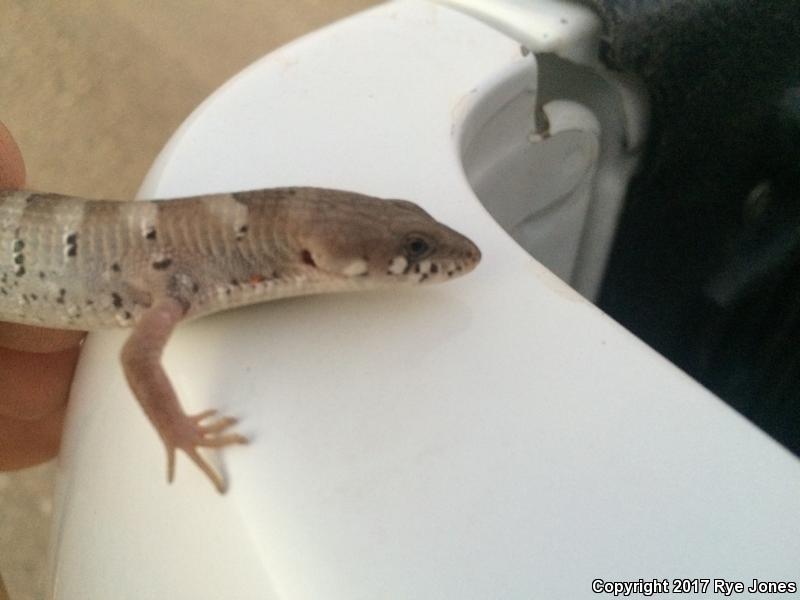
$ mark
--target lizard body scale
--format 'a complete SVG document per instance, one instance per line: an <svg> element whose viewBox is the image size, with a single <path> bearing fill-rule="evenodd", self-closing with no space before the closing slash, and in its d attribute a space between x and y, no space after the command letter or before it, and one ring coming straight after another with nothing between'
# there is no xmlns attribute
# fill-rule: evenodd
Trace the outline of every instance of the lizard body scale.
<svg viewBox="0 0 800 600"><path fill-rule="evenodd" d="M168 200L127 202L89 199L26 191L0 191L0 320L55 328L85 330L125 327L134 329L122 350L122 365L132 391L165 444L168 457L168 480L173 480L176 449L184 450L222 493L226 482L196 449L247 442L245 438L229 430L236 420L223 416L209 423L213 410L193 416L185 414L161 364L161 353L177 323L239 306L292 296L444 281L470 271L480 260L480 251L469 239L436 221L417 205L401 200L384 200L346 191L296 187L218 194Z"/></svg>

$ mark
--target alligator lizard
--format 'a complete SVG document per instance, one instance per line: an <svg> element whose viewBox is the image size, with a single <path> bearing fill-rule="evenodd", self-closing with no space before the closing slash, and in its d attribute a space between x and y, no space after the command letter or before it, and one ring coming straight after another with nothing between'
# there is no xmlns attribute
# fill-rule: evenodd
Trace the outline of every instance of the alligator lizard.
<svg viewBox="0 0 800 600"><path fill-rule="evenodd" d="M133 329L121 352L121 361L129 386L167 449L167 481L174 479L176 449L184 451L222 493L226 481L197 450L246 443L246 438L230 430L236 419L209 410L193 416L185 413L161 364L162 351L177 323L230 308L290 296L442 281L470 271L481 260L478 248L465 237L438 222L415 204L402 200L384 200L350 192L296 187L209 195L158 201L128 202L97 200L26 191L0 191L0 321L78 330L129 327Z"/></svg>

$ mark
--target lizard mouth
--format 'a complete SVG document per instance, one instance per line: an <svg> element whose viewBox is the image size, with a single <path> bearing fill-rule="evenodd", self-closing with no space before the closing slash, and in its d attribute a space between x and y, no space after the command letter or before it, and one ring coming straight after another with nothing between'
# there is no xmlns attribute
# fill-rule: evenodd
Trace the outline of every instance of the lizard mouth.
<svg viewBox="0 0 800 600"><path fill-rule="evenodd" d="M409 266L407 277L418 283L429 283L446 281L463 275L473 270L480 261L481 257L480 251L475 247L466 251L463 255L456 258L426 259L420 261Z"/></svg>

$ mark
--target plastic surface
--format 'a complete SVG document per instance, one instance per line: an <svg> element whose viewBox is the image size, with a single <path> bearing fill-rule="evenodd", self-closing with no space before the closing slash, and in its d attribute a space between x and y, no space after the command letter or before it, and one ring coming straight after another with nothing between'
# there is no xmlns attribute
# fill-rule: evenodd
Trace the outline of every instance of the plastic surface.
<svg viewBox="0 0 800 600"><path fill-rule="evenodd" d="M587 220L590 204L596 196L593 192L600 145L601 127L595 115L580 104L569 100L554 100L541 107L543 127L535 122L534 115L537 111L538 89L536 61L530 60L493 81L480 86L460 110L464 116L458 138L465 174L478 197L493 217L520 245L562 279L574 286L576 271L596 249L584 243L585 232L594 230L595 223ZM592 298L596 289L577 288L584 296ZM606 209L614 211L621 201L620 197ZM605 232L608 239L614 233L612 228Z"/></svg>
<svg viewBox="0 0 800 600"><path fill-rule="evenodd" d="M620 110L626 121L626 140L631 149L637 149L644 140L647 128L647 93L641 84L633 78L605 68L599 60L598 53L602 30L601 21L589 7L572 0L434 0L474 16L516 40L528 51L541 55L551 55L592 69L601 75L615 87L621 105Z"/></svg>
<svg viewBox="0 0 800 600"><path fill-rule="evenodd" d="M481 207L463 173L458 142L464 115L457 109L477 86L524 60L517 43L463 14L421 1L407 0L380 6L289 45L247 69L202 105L173 137L141 189L147 197L292 184L323 185L415 200L442 220L471 236L483 250L484 262L469 277L438 287L400 292L294 299L231 312L184 326L166 348L166 365L188 410L216 407L238 416L253 443L223 452L232 487L222 498L186 460L179 457L176 484L164 484L165 458L159 442L127 390L115 361L124 333L90 335L77 378L64 451L54 550L54 599L117 598L355 599L392 598L591 598L591 580L677 577L795 578L800 545L800 463L596 309L526 254Z"/></svg>
<svg viewBox="0 0 800 600"><path fill-rule="evenodd" d="M597 49L601 33L601 23L590 9L575 2L558 0L436 0L443 4L465 12L496 28L522 44L534 53L552 53L576 62L593 66L598 64Z"/></svg>

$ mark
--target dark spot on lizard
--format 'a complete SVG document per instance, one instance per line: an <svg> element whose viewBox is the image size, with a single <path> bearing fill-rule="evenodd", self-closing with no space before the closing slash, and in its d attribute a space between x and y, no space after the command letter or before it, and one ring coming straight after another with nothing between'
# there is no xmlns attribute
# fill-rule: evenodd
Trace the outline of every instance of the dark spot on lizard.
<svg viewBox="0 0 800 600"><path fill-rule="evenodd" d="M434 274L438 273L439 269L439 268L438 264L434 263L433 263L430 268L430 272L433 274Z"/></svg>
<svg viewBox="0 0 800 600"><path fill-rule="evenodd" d="M422 275L419 280L420 283L424 282L430 276L427 274L422 274Z"/></svg>
<svg viewBox="0 0 800 600"><path fill-rule="evenodd" d="M86 301L86 305L88 306L92 306L94 303L94 301L90 299L87 299Z"/></svg>
<svg viewBox="0 0 800 600"><path fill-rule="evenodd" d="M237 232L236 239L237 241L241 241L245 236L249 230L249 228L247 224L240 226Z"/></svg>
<svg viewBox="0 0 800 600"><path fill-rule="evenodd" d="M301 253L301 258L303 263L316 268L316 264L312 256L310 250L304 249Z"/></svg>
<svg viewBox="0 0 800 600"><path fill-rule="evenodd" d="M3 287L0 287L0 293L2 293L4 295L8 295L8 294L7 290Z"/></svg>
<svg viewBox="0 0 800 600"><path fill-rule="evenodd" d="M144 236L147 240L152 240L150 241L156 240L157 236L157 233L155 228L151 226L146 229Z"/></svg>
<svg viewBox="0 0 800 600"><path fill-rule="evenodd" d="M13 247L13 252L16 253L20 252L24 249L25 245L24 241L20 239L16 239L14 242Z"/></svg>
<svg viewBox="0 0 800 600"><path fill-rule="evenodd" d="M64 237L65 251L65 255L68 257L75 257L77 254L77 242L78 234L74 232L70 232Z"/></svg>
<svg viewBox="0 0 800 600"><path fill-rule="evenodd" d="M230 280L230 284L233 286L239 286L240 284L238 280L234 278Z"/></svg>
<svg viewBox="0 0 800 600"><path fill-rule="evenodd" d="M114 262L111 266L112 271L119 273L121 270L119 263Z"/></svg>
<svg viewBox="0 0 800 600"><path fill-rule="evenodd" d="M132 318L132 314L128 311L124 311L123 316L123 317L125 320L129 320Z"/></svg>
<svg viewBox="0 0 800 600"><path fill-rule="evenodd" d="M22 254L16 254L14 257L14 263L18 265L22 265L24 262L24 255Z"/></svg>
<svg viewBox="0 0 800 600"><path fill-rule="evenodd" d="M43 280L46 278L46 275L44 271L39 271L39 278Z"/></svg>
<svg viewBox="0 0 800 600"><path fill-rule="evenodd" d="M414 273L420 273L420 266L418 262L417 264L415 264L413 269L414 271Z"/></svg>
<svg viewBox="0 0 800 600"><path fill-rule="evenodd" d="M157 270L164 270L168 268L172 263L172 259L166 258L161 260L152 262L152 267Z"/></svg>
<svg viewBox="0 0 800 600"><path fill-rule="evenodd" d="M38 300L38 295L34 293L31 293L30 298L34 301Z"/></svg>
<svg viewBox="0 0 800 600"><path fill-rule="evenodd" d="M114 292L112 294L112 300L114 307L118 308L122 308L123 302L122 298L118 293Z"/></svg>
<svg viewBox="0 0 800 600"><path fill-rule="evenodd" d="M19 265L16 269L14 274L18 277L24 276L26 272L24 266Z"/></svg>

